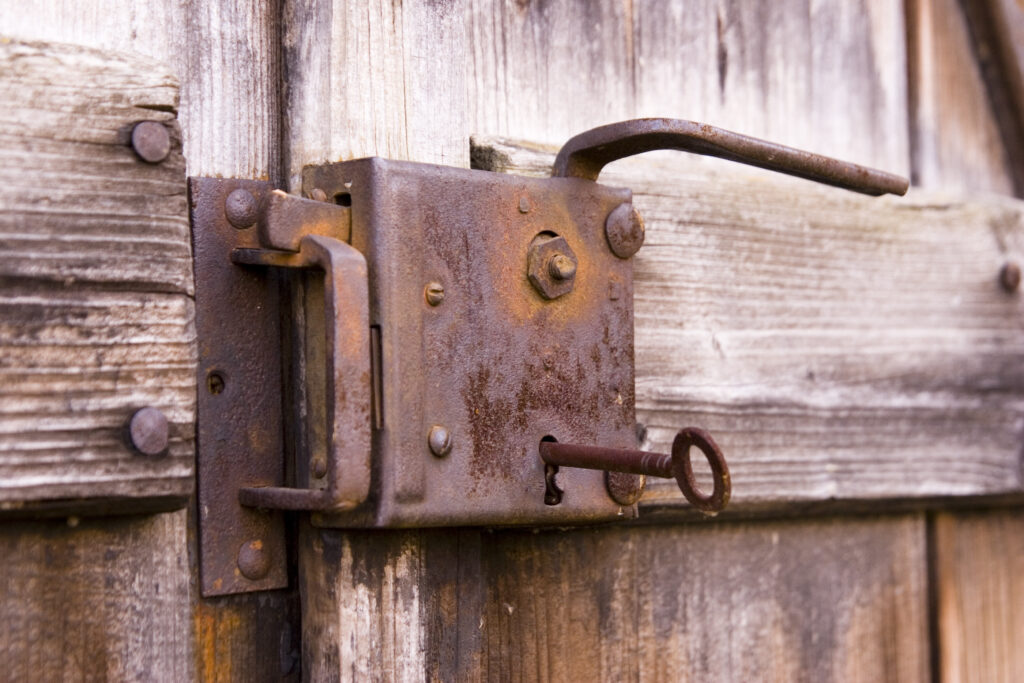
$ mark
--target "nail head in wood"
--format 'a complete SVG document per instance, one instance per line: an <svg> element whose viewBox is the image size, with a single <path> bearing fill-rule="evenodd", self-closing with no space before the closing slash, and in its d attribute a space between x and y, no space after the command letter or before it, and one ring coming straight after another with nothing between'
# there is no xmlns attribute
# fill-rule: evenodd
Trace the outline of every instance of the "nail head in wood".
<svg viewBox="0 0 1024 683"><path fill-rule="evenodd" d="M158 409L147 406L136 411L129 420L127 427L129 446L141 455L154 456L164 453L167 449L169 441L169 426L165 415Z"/></svg>
<svg viewBox="0 0 1024 683"><path fill-rule="evenodd" d="M132 146L137 155L144 161L155 164L161 162L167 158L170 152L170 136L165 125L155 121L144 121L136 124L132 130L131 139Z"/></svg>

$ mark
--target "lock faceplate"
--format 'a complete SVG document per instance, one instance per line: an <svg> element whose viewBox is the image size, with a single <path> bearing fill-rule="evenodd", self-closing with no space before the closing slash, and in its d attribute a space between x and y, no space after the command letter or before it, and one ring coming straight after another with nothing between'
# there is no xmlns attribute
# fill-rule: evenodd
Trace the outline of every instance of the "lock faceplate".
<svg viewBox="0 0 1024 683"><path fill-rule="evenodd" d="M635 515L635 506L621 506L609 497L604 472L563 469L556 480L564 493L558 506L545 504L545 467L538 451L542 438L625 447L635 446L632 286L632 263L614 256L605 239L605 220L614 208L631 200L631 192L577 179L535 179L374 158L308 168L303 177L303 192L351 207L352 245L366 256L369 269L370 321L375 333L375 423L373 433L373 484L368 501L352 511L313 514L313 523L328 526L402 526L545 524L609 519ZM538 240L545 245L542 277L550 278L559 295L550 299L531 280L531 257L538 257Z"/></svg>

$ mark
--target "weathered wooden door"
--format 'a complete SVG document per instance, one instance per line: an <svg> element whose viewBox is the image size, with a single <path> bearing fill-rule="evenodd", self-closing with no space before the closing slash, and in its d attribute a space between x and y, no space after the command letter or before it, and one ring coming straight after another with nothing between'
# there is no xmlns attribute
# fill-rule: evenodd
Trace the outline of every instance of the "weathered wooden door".
<svg viewBox="0 0 1024 683"><path fill-rule="evenodd" d="M1024 673L1023 542L1024 314L1013 272L1024 250L1024 87L1024 7L1010 0L631 1L348 1L2 0L0 4L0 518L0 678L7 680L1018 680ZM196 409L198 358L185 181L188 175L264 179L297 193L305 165L372 156L531 175L547 175L558 144L593 126L643 115L697 120L912 177L914 187L906 198L866 199L714 160L656 155L615 165L601 182L631 187L648 227L647 246L636 256L636 396L642 446L664 451L677 427L695 423L714 433L731 464L734 492L731 510L712 520L698 518L670 485L650 485L637 523L569 528L480 528L352 531L314 528L299 514L289 523L289 588L206 599L199 592L194 466ZM129 447L122 426L143 406L155 407L169 423L165 455L151 457ZM130 144L132 125L154 120L170 131L170 151L152 164L138 159Z"/></svg>

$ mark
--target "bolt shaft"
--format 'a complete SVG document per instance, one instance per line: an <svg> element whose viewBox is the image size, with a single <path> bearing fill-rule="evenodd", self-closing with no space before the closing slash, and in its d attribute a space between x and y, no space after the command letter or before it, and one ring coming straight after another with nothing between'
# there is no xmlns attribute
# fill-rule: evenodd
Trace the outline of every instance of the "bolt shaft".
<svg viewBox="0 0 1024 683"><path fill-rule="evenodd" d="M551 442L542 442L540 446L540 454L546 464L587 469L602 470L667 478L674 477L672 466L672 456L668 454L653 453L643 451Z"/></svg>

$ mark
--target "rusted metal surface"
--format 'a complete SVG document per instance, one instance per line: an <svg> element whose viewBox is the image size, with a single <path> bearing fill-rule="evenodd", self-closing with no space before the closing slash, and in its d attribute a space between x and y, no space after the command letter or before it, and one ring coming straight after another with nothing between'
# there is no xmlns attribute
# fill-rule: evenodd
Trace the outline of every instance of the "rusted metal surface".
<svg viewBox="0 0 1024 683"><path fill-rule="evenodd" d="M189 188L194 251L196 298L196 329L199 342L197 455L199 540L202 595L208 596L287 586L284 513L243 507L237 500L237 490L244 485L283 486L285 473L282 437L280 291L275 269L243 267L232 263L229 256L235 248L259 248L255 225L240 230L227 219L228 197L241 189L260 203L272 189L270 182L191 178ZM260 579L246 578L238 565L253 558L241 556L243 547L258 545L268 564Z"/></svg>
<svg viewBox="0 0 1024 683"><path fill-rule="evenodd" d="M343 242L349 241L350 229L349 209L332 203L289 195L280 190L274 190L266 196L259 211L258 226L261 244L267 249L277 249L294 252L299 250L301 240L308 235L329 236Z"/></svg>
<svg viewBox="0 0 1024 683"><path fill-rule="evenodd" d="M703 430L691 427L680 430L674 440L671 455L643 451L545 441L540 444L540 455L546 464L561 467L581 468L676 479L678 485L685 498L695 507L707 514L717 514L727 505L731 491L731 482L725 458L711 436ZM712 470L714 489L710 495L700 492L693 474L689 451L695 445L705 456Z"/></svg>
<svg viewBox="0 0 1024 683"><path fill-rule="evenodd" d="M645 226L642 218L631 203L624 203L615 208L609 215L605 223L605 234L610 248L615 255L621 258L631 258L641 247L645 238Z"/></svg>
<svg viewBox="0 0 1024 683"><path fill-rule="evenodd" d="M551 174L555 177L573 177L596 180L602 168L613 161L652 150L672 149L722 158L870 195L905 194L909 184L908 180L896 175L736 133L705 124L677 119L650 118L624 121L592 129L570 139L559 152Z"/></svg>
<svg viewBox="0 0 1024 683"><path fill-rule="evenodd" d="M373 435L373 476L370 497L353 511L312 516L315 524L343 526L430 526L480 524L536 524L611 519L636 513L609 497L602 472L569 469L558 476L564 494L559 505L545 505L545 467L538 450L542 437L617 447L635 447L633 360L632 263L613 254L604 236L606 219L615 207L631 201L630 192L578 179L535 179L378 159L368 159L305 169L303 187L307 195L319 189L325 197L344 197L351 205L352 245L365 255L369 266L370 324L380 339L374 381L380 388ZM537 237L562 241L567 248L558 252L575 262L549 264L557 254L548 254L542 272L554 282L559 274L573 286L555 299L548 299L531 284L529 253Z"/></svg>

